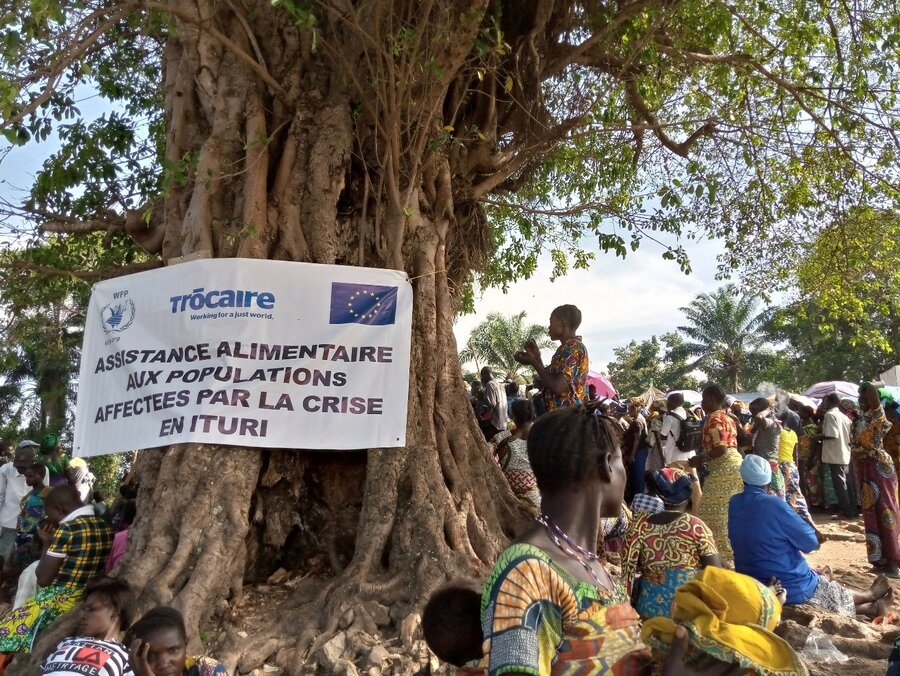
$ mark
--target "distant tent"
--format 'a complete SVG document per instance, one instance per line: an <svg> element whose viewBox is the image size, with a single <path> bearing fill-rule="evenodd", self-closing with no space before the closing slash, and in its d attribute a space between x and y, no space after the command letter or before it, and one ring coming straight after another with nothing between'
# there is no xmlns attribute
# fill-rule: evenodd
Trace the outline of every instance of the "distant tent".
<svg viewBox="0 0 900 676"><path fill-rule="evenodd" d="M900 386L900 364L889 369L880 375L880 380L887 386L891 386L895 387Z"/></svg>
<svg viewBox="0 0 900 676"><path fill-rule="evenodd" d="M664 391L660 390L651 384L648 390L645 391L641 396L646 404L648 406L658 399L666 399L666 394Z"/></svg>

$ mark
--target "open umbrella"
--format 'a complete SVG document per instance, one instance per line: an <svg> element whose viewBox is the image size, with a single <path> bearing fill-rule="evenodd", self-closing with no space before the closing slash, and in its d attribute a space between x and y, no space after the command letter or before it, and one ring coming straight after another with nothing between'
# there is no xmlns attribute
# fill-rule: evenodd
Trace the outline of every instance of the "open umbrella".
<svg viewBox="0 0 900 676"><path fill-rule="evenodd" d="M667 393L667 396L675 393L679 393L683 395L685 403L695 405L699 405L702 400L702 395L698 392L694 390L674 390Z"/></svg>
<svg viewBox="0 0 900 676"><path fill-rule="evenodd" d="M596 387L598 398L615 398L617 393L613 385L606 377L599 373L589 370L587 376L587 386L592 384Z"/></svg>
<svg viewBox="0 0 900 676"><path fill-rule="evenodd" d="M858 398L858 393L859 385L851 382L843 381L825 381L813 385L804 392L805 396L817 399L822 399L829 394L836 393L843 398Z"/></svg>
<svg viewBox="0 0 900 676"><path fill-rule="evenodd" d="M809 397L802 395L794 393L788 393L790 399L797 402L802 406L811 408L814 410L818 407L818 402Z"/></svg>

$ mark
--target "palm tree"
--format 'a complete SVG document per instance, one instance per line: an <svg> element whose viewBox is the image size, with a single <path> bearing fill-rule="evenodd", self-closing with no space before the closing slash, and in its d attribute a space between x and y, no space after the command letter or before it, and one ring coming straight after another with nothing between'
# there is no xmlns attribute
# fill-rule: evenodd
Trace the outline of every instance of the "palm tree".
<svg viewBox="0 0 900 676"><path fill-rule="evenodd" d="M712 293L700 293L689 306L681 308L685 315L688 325L677 327L687 338L684 343L677 347L678 356L695 358L686 365L686 370L701 369L712 379L722 379L727 381L730 392L739 392L741 387L740 378L746 371L751 362L757 361L765 341L762 327L765 317L759 310L759 299L752 294L740 293L732 283Z"/></svg>
<svg viewBox="0 0 900 676"><path fill-rule="evenodd" d="M483 322L474 328L459 355L460 365L473 362L477 370L484 366L490 366L495 375L503 374L506 378L515 380L522 376L525 371L530 368L515 361L514 355L527 341L533 339L541 348L552 347L553 343L548 339L546 327L538 324L525 325L526 311L508 317L498 313L490 313Z"/></svg>

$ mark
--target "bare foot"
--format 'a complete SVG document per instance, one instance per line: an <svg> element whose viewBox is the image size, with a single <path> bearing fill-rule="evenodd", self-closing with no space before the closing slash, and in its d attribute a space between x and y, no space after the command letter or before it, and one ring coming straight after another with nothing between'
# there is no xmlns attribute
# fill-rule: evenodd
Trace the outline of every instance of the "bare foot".
<svg viewBox="0 0 900 676"><path fill-rule="evenodd" d="M886 576L882 574L879 574L870 588L874 598L878 599L883 597L887 594L892 591L890 584Z"/></svg>

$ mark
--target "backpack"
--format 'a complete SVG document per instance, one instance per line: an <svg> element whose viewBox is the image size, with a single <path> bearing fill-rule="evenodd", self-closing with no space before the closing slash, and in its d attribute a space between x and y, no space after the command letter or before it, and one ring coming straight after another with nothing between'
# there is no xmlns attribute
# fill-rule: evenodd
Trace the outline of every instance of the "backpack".
<svg viewBox="0 0 900 676"><path fill-rule="evenodd" d="M673 412L667 412L666 415L670 415L676 417L679 422L679 434L675 441L676 446L680 451L685 453L693 451L700 452L702 445L702 438L703 422L695 419L689 415L687 419L682 419Z"/></svg>

